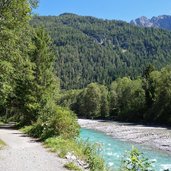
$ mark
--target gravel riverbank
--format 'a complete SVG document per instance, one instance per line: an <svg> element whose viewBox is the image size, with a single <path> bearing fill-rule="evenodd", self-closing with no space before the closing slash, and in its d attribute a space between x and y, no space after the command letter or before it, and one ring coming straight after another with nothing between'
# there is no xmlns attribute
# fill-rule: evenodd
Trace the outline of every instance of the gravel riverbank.
<svg viewBox="0 0 171 171"><path fill-rule="evenodd" d="M78 121L81 127L91 129L97 130L105 133L108 135L112 136L114 138L121 139L119 140L127 141L139 144L144 145L157 149L159 149L166 152L171 154L171 130L170 128L160 127L149 126L141 125L137 125L129 123L109 122L110 121L96 120L79 119Z"/></svg>

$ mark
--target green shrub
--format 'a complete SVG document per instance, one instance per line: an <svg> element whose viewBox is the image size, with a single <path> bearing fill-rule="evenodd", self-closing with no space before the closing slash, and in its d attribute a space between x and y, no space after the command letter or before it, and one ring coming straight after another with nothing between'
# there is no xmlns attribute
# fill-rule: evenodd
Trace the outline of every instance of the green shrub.
<svg viewBox="0 0 171 171"><path fill-rule="evenodd" d="M61 136L65 138L75 138L79 133L79 124L78 126L76 115L71 111L65 108L59 107L55 107L55 109L52 114L53 115L49 116L46 120L41 120L40 118L40 122L43 128L41 138L45 139L50 137L57 136Z"/></svg>
<svg viewBox="0 0 171 171"><path fill-rule="evenodd" d="M91 144L88 142L79 141L67 139L63 139L62 137L58 137L56 138L50 138L45 141L45 145L50 148L53 152L57 152L58 153L60 157L64 158L68 152L72 153L74 155L80 159L80 160L84 161L89 164L89 167L91 171L105 171L106 169L106 167L103 159L99 156L98 151L97 145L93 144Z"/></svg>
<svg viewBox="0 0 171 171"><path fill-rule="evenodd" d="M36 137L42 139L46 139L50 137L58 136L62 136L64 138L75 138L79 133L79 124L78 126L76 115L68 109L56 106L53 108L48 110L49 114L44 113L44 114L40 116L36 123L31 126L33 127L26 127L24 132L34 137Z"/></svg>
<svg viewBox="0 0 171 171"><path fill-rule="evenodd" d="M26 126L20 129L21 132L28 134L30 133L32 128L33 128L33 125L29 125L31 126Z"/></svg>
<svg viewBox="0 0 171 171"><path fill-rule="evenodd" d="M153 162L148 159L149 158L144 157L143 153L140 153L137 149L133 147L131 151L126 153L128 154L126 155L124 160L123 161L123 165L121 170L126 171L154 171L153 166L152 168L152 164Z"/></svg>
<svg viewBox="0 0 171 171"><path fill-rule="evenodd" d="M39 124L38 122L30 126L25 126L24 128L20 129L21 131L35 138L41 138L42 132L43 132L43 128L40 123Z"/></svg>
<svg viewBox="0 0 171 171"><path fill-rule="evenodd" d="M83 153L86 157L86 159L89 164L90 170L93 171L105 171L107 170L103 158L101 158L99 153L98 152L98 148L97 144L92 144L87 141L88 142L79 142L80 146L82 146Z"/></svg>

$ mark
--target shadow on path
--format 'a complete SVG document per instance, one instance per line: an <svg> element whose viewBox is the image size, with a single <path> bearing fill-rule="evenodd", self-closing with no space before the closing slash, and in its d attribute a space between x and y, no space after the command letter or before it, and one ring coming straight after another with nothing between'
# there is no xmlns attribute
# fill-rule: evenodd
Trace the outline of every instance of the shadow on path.
<svg viewBox="0 0 171 171"><path fill-rule="evenodd" d="M10 123L2 124L0 125L0 129L16 129L16 123L14 122L8 122Z"/></svg>
<svg viewBox="0 0 171 171"><path fill-rule="evenodd" d="M29 135L19 131L18 130L16 126L16 122L8 122L10 123L2 124L0 126L0 130L5 130L3 129L8 130L15 130L19 132L11 132L11 134L18 135L18 137L29 137L30 138L29 142L34 143L40 142L42 141L38 138L30 137Z"/></svg>

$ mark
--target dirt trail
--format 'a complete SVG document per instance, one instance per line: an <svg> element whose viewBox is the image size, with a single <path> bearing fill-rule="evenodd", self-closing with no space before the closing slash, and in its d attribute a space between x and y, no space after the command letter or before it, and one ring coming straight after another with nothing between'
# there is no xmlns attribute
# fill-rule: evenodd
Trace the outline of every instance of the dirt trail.
<svg viewBox="0 0 171 171"><path fill-rule="evenodd" d="M66 171L66 170L63 166L64 162L63 159L58 158L56 154L48 152L47 149L43 148L41 144L42 143L37 142L33 139L30 138L18 131L11 128L10 129L10 125L0 126L0 139L1 139L8 145L2 150L0 150L0 171Z"/></svg>

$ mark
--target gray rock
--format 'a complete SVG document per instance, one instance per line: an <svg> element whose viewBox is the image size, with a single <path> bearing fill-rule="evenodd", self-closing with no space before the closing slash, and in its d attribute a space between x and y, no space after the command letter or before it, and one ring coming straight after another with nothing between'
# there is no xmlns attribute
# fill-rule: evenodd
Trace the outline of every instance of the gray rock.
<svg viewBox="0 0 171 171"><path fill-rule="evenodd" d="M167 15L163 15L156 17L151 17L153 18L149 19L148 18L143 16L134 20L130 21L130 24L137 26L144 27L151 27L158 28L162 29L169 30L171 31L171 16Z"/></svg>

